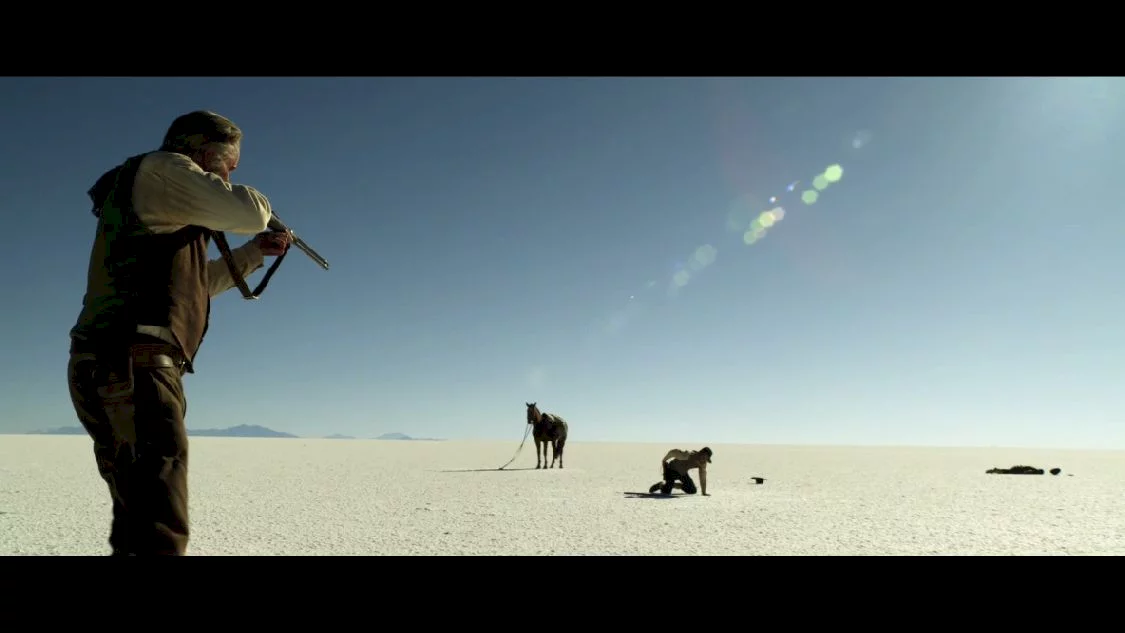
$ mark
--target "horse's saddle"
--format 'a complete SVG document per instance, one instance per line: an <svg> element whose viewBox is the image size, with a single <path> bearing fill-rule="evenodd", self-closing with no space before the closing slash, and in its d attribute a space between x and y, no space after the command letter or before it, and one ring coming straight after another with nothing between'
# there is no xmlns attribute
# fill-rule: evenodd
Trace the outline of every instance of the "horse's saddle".
<svg viewBox="0 0 1125 633"><path fill-rule="evenodd" d="M566 427L566 423L564 419L556 415L547 413L549 414L544 414L547 424L547 436L552 439L556 439L561 436L562 432Z"/></svg>

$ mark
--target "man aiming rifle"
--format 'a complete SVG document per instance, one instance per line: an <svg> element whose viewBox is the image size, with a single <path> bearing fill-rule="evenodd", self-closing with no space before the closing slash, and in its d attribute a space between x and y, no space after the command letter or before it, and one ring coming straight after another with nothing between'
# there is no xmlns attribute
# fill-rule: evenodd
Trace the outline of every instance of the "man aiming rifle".
<svg viewBox="0 0 1125 633"><path fill-rule="evenodd" d="M174 119L158 150L137 154L102 175L88 192L98 221L87 272L87 287L78 319L72 330L68 375L71 399L79 420L91 438L98 470L108 487L114 511L108 540L114 555L185 555L189 538L188 493L188 440L185 425L186 401L182 376L194 372L193 363L208 328L211 299L237 285L245 288L245 277L264 265L264 258L284 256L294 235L273 218L270 201L253 187L229 182L239 163L243 133L233 122L213 112L195 111ZM224 231L254 236L233 252L226 245ZM224 258L208 261L207 248L214 237Z"/></svg>

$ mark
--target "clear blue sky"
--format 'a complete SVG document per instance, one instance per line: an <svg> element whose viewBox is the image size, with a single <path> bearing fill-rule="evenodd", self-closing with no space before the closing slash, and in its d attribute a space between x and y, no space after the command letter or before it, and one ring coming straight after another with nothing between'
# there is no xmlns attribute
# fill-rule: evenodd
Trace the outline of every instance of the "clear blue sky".
<svg viewBox="0 0 1125 633"><path fill-rule="evenodd" d="M189 428L258 424L302 435L407 433L414 436L520 440L526 400L569 419L573 441L616 441L1081 446L1125 448L1125 304L1123 79L613 79L3 78L2 261L4 265L0 432L76 425L65 383L68 332L79 310L94 221L85 191L101 173L129 155L155 148L175 115L208 108L232 118L246 133L237 180L265 192L283 218L333 264L327 273L294 250L258 302L245 302L234 289L214 302L211 330L187 384ZM785 212L753 245L744 243L752 219L778 206ZM843 171L809 206L800 197L833 164Z"/></svg>

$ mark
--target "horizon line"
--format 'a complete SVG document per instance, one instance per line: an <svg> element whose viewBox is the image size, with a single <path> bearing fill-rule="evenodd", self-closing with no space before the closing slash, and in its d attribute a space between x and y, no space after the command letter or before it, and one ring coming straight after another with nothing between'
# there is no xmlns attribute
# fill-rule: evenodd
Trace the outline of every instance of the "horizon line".
<svg viewBox="0 0 1125 633"><path fill-rule="evenodd" d="M610 444L713 445L718 446L820 448L865 448L978 449L1083 451L1112 452L1125 452L1125 447L1085 446L1051 446L1032 444L1025 445L1013 444L931 444L891 443L827 443L805 442L706 442L683 440L646 440L572 439L567 443ZM247 439L365 441L403 442L418 441L466 442L484 442L507 443L516 441L509 438L482 437L468 438L417 437L400 432L389 432L385 434L402 433L410 438L406 439L354 436L338 433L319 435L300 435L281 431L289 437L249 436L198 436L194 437L216 437L220 439ZM78 433L56 433L25 431L0 431L0 436L52 437L89 437ZM219 430L207 428L194 430ZM189 434L194 429L188 429ZM335 435L344 437L331 437Z"/></svg>

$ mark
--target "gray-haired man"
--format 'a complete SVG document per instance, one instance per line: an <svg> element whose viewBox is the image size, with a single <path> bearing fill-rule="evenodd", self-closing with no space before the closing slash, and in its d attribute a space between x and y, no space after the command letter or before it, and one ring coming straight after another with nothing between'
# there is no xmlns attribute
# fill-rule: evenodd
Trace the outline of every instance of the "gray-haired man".
<svg viewBox="0 0 1125 633"><path fill-rule="evenodd" d="M76 324L72 329L68 375L71 399L80 422L91 437L99 473L108 486L114 509L109 541L114 555L184 555L189 541L188 490L188 440L184 421L187 405L181 376L194 372L193 363L209 325L210 299L236 286L225 260L208 260L207 251L212 236L226 231L256 236L231 252L236 270L243 277L263 266L263 256L279 256L288 248L289 234L266 231L272 212L268 199L251 187L229 183L240 160L242 131L229 120L211 112L195 111L174 119L159 150L136 155L102 175L88 192L98 221L87 274L87 288Z"/></svg>

